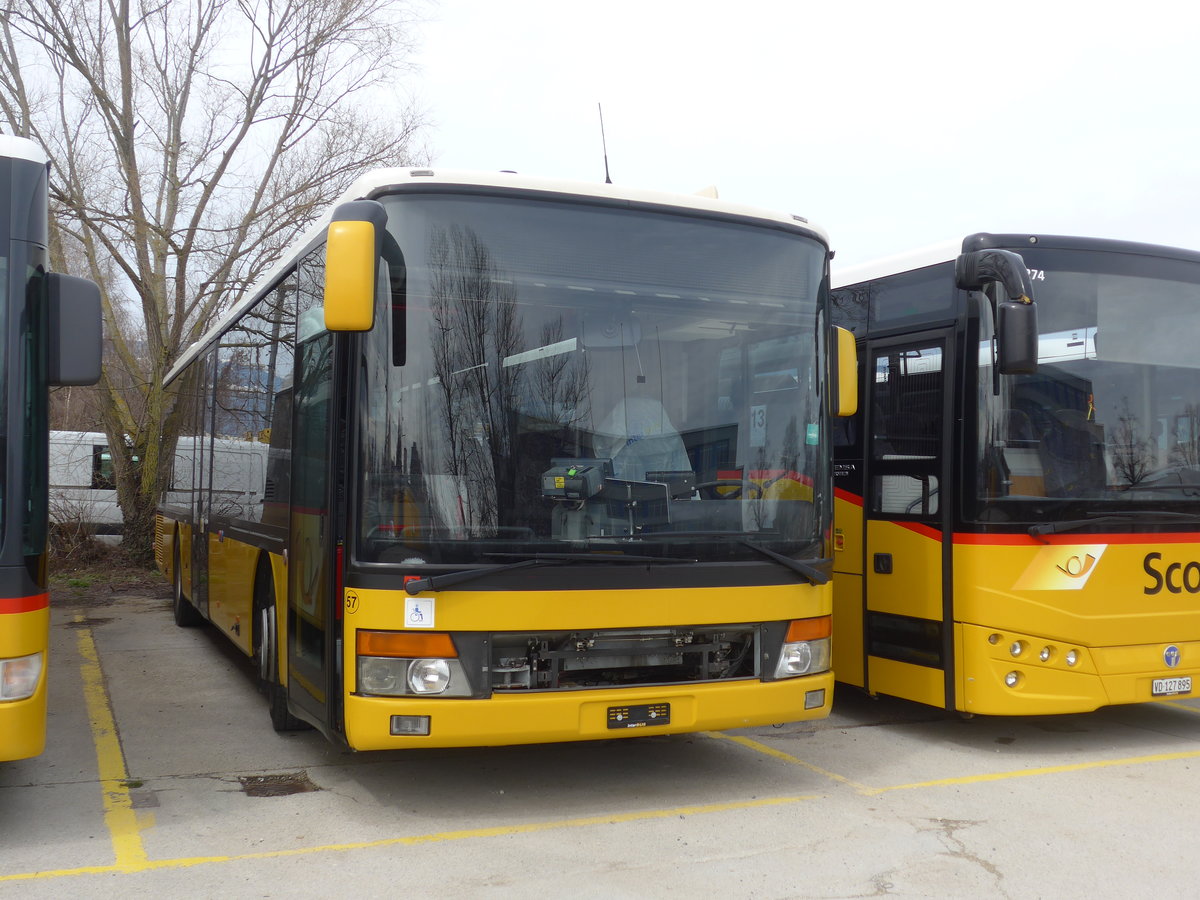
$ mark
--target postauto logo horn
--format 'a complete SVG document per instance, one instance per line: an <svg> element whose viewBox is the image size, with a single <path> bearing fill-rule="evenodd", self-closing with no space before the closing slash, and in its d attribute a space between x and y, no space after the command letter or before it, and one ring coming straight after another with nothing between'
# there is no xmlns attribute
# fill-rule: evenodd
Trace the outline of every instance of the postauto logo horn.
<svg viewBox="0 0 1200 900"><path fill-rule="evenodd" d="M1091 577L1108 545L1078 545L1069 547L1057 546L1043 547L1035 556L1014 585L1014 590L1081 590Z"/></svg>

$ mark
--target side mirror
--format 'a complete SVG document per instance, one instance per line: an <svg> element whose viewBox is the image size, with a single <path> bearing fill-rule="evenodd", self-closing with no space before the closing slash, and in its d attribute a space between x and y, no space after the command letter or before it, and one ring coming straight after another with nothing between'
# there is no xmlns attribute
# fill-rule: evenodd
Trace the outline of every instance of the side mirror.
<svg viewBox="0 0 1200 900"><path fill-rule="evenodd" d="M101 374L102 342L102 318L99 287L91 280L59 273L49 273L48 278L48 335L47 372L49 384L56 386L96 384Z"/></svg>
<svg viewBox="0 0 1200 900"><path fill-rule="evenodd" d="M988 283L1000 283L1011 302L1033 303L1033 293L1032 282L1023 258L1013 251L990 249L963 253L956 260L955 272L957 287L966 290L982 290Z"/></svg>
<svg viewBox="0 0 1200 900"><path fill-rule="evenodd" d="M835 325L832 329L831 351L830 382L829 394L832 416L847 417L856 415L858 403L858 374L857 353L854 333L844 328Z"/></svg>
<svg viewBox="0 0 1200 900"><path fill-rule="evenodd" d="M984 290L988 284L998 285L1005 296L995 303L997 362L999 374L1033 374L1037 372L1038 351L1037 313L1031 280L1023 258L1015 252L995 249L965 252L957 258L955 270L957 287L967 290Z"/></svg>
<svg viewBox="0 0 1200 900"><path fill-rule="evenodd" d="M324 318L326 329L332 332L369 331L373 325L378 265L387 217L382 205L375 201L347 202L338 206L328 227L325 265Z"/></svg>
<svg viewBox="0 0 1200 900"><path fill-rule="evenodd" d="M1035 303L1002 302L997 305L996 336L997 340L998 366L1000 374L1035 374L1037 370L1038 349L1037 308Z"/></svg>

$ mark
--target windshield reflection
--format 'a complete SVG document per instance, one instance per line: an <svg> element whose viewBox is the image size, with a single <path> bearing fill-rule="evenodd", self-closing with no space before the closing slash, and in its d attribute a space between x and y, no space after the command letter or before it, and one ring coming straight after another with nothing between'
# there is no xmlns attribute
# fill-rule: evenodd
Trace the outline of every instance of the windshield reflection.
<svg viewBox="0 0 1200 900"><path fill-rule="evenodd" d="M1036 282L1041 330L1038 374L1000 378L995 391L990 366L990 344L981 347L979 391L980 413L980 496L984 518L1023 520L1052 515L1071 517L1095 508L1138 507L1149 509L1193 502L1200 494L1200 360L1189 347L1200 302L1200 268L1193 263L1116 254L1025 251L1026 261L1044 280Z"/></svg>
<svg viewBox="0 0 1200 900"><path fill-rule="evenodd" d="M543 202L427 196L388 200L392 248L375 330L364 338L358 422L362 464L357 559L411 564L495 561L498 555L592 549L676 557L682 540L699 559L761 559L741 542L749 536L783 553L813 552L828 499L813 490L824 476L816 339L824 247L807 236L709 220Z"/></svg>

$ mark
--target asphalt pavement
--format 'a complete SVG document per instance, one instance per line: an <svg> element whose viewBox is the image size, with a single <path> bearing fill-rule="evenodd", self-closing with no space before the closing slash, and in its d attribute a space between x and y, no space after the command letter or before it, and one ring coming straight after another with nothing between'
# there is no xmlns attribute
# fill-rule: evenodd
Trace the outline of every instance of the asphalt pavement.
<svg viewBox="0 0 1200 900"><path fill-rule="evenodd" d="M1110 708L1074 717L971 718L840 688L828 720L730 732L526 747L363 754L344 753L314 732L275 734L248 663L210 628L177 629L163 596L118 595L83 607L54 597L48 750L37 759L0 764L0 898L121 897L645 897L714 896L782 898L1195 896L1200 890L1195 777L1200 770L1200 700Z"/></svg>

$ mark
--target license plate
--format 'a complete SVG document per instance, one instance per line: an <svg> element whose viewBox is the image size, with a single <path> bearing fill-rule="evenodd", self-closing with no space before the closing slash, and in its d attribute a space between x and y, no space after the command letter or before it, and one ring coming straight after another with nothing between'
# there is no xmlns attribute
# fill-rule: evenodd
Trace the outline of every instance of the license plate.
<svg viewBox="0 0 1200 900"><path fill-rule="evenodd" d="M1152 680L1152 696L1158 696L1190 693L1192 689L1192 679L1189 675L1185 677L1157 678Z"/></svg>
<svg viewBox="0 0 1200 900"><path fill-rule="evenodd" d="M670 705L666 703L610 707L607 716L609 729L621 729L651 727L670 724Z"/></svg>

